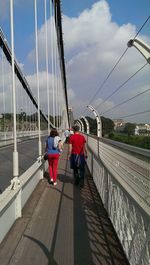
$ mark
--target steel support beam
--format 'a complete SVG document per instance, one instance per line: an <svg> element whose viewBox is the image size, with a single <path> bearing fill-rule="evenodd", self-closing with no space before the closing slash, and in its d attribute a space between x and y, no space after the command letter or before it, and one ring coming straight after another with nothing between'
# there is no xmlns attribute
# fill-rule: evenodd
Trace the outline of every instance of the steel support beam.
<svg viewBox="0 0 150 265"><path fill-rule="evenodd" d="M145 43L141 40L136 38L137 39L129 40L129 42L127 44L128 47L132 47L133 46L142 54L149 64L150 64L150 46Z"/></svg>
<svg viewBox="0 0 150 265"><path fill-rule="evenodd" d="M88 120L83 116L80 117L83 118L86 124L87 132L88 135L90 133L89 124Z"/></svg>
<svg viewBox="0 0 150 265"><path fill-rule="evenodd" d="M92 111L96 119L97 123L97 135L98 137L102 137L102 124L100 116L98 112L90 105L86 106Z"/></svg>
<svg viewBox="0 0 150 265"><path fill-rule="evenodd" d="M82 126L80 122L79 121L78 119L76 122L76 124L79 126L79 130L82 131Z"/></svg>
<svg viewBox="0 0 150 265"><path fill-rule="evenodd" d="M84 132L85 130L84 129L84 125L82 121L81 120L81 119L76 120L80 123L81 127L81 131Z"/></svg>

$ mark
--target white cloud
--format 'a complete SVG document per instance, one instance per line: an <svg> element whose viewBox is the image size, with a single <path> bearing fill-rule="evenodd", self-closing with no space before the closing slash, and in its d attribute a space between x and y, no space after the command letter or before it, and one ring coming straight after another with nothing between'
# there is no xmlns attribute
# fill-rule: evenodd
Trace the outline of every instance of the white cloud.
<svg viewBox="0 0 150 265"><path fill-rule="evenodd" d="M81 106L83 106L82 111L85 109L87 101L91 99L114 66L127 47L127 42L136 35L136 26L129 23L121 26L111 21L111 15L107 1L99 1L92 6L92 8L84 11L77 18L70 18L66 16L63 16L63 25L65 48L65 53L67 68L68 86L73 88L76 98L76 102L79 99L83 101ZM135 48L129 48L121 61L118 65L113 73L96 97L97 100L104 100L119 86L123 83L143 65L147 62L145 60ZM141 87L149 83L150 79L149 74L143 71L132 80L134 81L129 81L124 87L104 104L100 112L108 109L109 106L116 104L123 100L124 92L125 90L128 98L133 87L137 88L135 84L141 83ZM136 112L137 108L135 105L130 113ZM149 108L149 104L141 106L144 109ZM75 109L77 105L73 102L72 102ZM140 36L144 38L148 40L147 36ZM146 78L142 81L142 75ZM140 99L136 101L138 106ZM128 108L126 107L126 113L128 113ZM120 111L115 111L120 115ZM91 103L96 106L95 102Z"/></svg>
<svg viewBox="0 0 150 265"><path fill-rule="evenodd" d="M104 100L140 68L146 62L142 55L134 48L129 48L103 87L100 87L116 63L127 47L127 42L136 35L137 30L135 25L128 23L120 26L116 23L112 22L111 17L111 11L106 0L102 0L97 2L89 9L84 10L78 17L69 17L63 14L63 33L65 53L68 94L69 104L82 115L82 113L86 108L86 106L98 89L101 88L99 94L96 94L95 100L99 101ZM105 102L102 108L97 109L102 112L127 98L133 93L140 84L141 88L149 83L150 79L150 76L146 68L133 78L115 94ZM38 30L39 56L40 65L43 70L45 66L45 27L44 25ZM129 108L125 106L124 111L120 109L115 112L117 114L122 115L122 113L128 114ZM150 41L150 37L141 35L139 37L149 43ZM32 50L28 57L33 60L35 57L35 52ZM141 111L149 108L149 104L145 103L141 107ZM137 107L134 105L130 114L136 112ZM138 106L143 99L138 98L136 102ZM49 19L47 23L49 31L51 23ZM96 106L96 102L92 101L93 106Z"/></svg>
<svg viewBox="0 0 150 265"><path fill-rule="evenodd" d="M40 104L40 108L47 113L47 106L48 98L49 96L49 100L50 110L52 113L53 109L53 99L55 102L56 95L57 97L57 102L59 107L61 108L64 102L63 101L63 96L61 95L62 91L60 91L60 87L59 86L60 80L55 76L51 74L48 75L48 84L49 92L47 92L47 75L46 71L41 71L43 72L39 72L39 86ZM38 98L37 83L37 79L36 74L32 74L34 75L29 75L27 76L27 80L31 89L32 92L36 99ZM54 90L53 89L54 86ZM56 91L57 89L57 93ZM54 92L54 95L53 93Z"/></svg>

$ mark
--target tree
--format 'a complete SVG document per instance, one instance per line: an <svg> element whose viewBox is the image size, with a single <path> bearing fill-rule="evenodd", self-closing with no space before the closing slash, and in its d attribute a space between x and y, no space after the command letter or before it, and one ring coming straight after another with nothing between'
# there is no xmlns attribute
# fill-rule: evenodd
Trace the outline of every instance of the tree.
<svg viewBox="0 0 150 265"><path fill-rule="evenodd" d="M111 119L107 118L106 118L102 116L101 118L102 124L102 132L103 136L107 135L112 132L114 131L114 123Z"/></svg>
<svg viewBox="0 0 150 265"><path fill-rule="evenodd" d="M94 119L88 116L86 116L87 121L88 119L90 130L90 134L98 135L97 134L97 124L96 119Z"/></svg>
<svg viewBox="0 0 150 265"><path fill-rule="evenodd" d="M135 130L136 124L132 123L128 123L130 122L126 123L124 129L124 134L125 132L128 136L133 135L135 134Z"/></svg>

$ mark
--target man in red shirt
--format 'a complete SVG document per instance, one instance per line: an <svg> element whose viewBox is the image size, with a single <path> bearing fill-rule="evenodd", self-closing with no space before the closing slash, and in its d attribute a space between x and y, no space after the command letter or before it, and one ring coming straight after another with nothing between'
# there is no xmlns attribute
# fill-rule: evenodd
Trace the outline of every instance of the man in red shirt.
<svg viewBox="0 0 150 265"><path fill-rule="evenodd" d="M73 170L75 183L76 185L80 184L80 187L83 187L84 185L85 164L85 159L87 156L86 141L85 137L81 134L79 132L79 126L75 125L73 128L74 134L71 135L69 141L69 151L70 165Z"/></svg>

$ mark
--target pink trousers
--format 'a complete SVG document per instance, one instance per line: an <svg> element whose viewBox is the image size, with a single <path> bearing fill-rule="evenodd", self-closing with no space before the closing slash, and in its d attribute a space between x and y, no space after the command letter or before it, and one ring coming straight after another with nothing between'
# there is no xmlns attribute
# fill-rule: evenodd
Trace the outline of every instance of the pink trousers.
<svg viewBox="0 0 150 265"><path fill-rule="evenodd" d="M58 164L59 158L59 154L48 154L49 171L49 173L50 179L54 181L55 182L56 182L57 174Z"/></svg>

